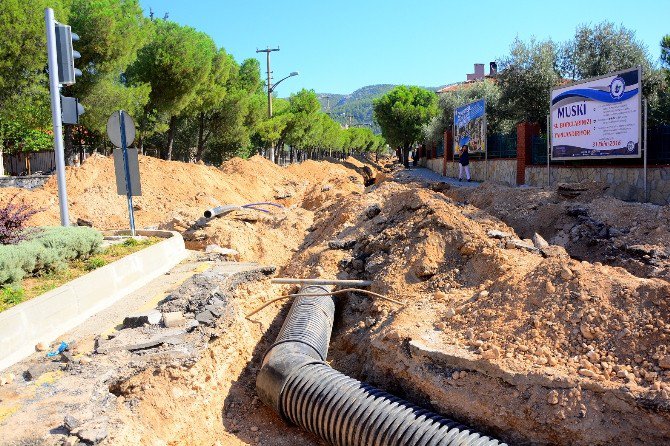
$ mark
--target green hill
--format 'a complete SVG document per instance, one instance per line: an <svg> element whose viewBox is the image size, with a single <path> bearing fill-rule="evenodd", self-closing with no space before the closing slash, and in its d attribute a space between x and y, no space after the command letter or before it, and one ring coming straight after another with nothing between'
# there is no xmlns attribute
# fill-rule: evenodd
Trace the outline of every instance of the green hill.
<svg viewBox="0 0 670 446"><path fill-rule="evenodd" d="M346 95L326 93L316 93L323 111L330 114L332 118L343 125L358 126L369 126L375 134L380 134L381 130L377 124L373 121L373 100L383 95L397 85L390 84L380 84L362 87L350 94ZM437 88L425 88L434 92Z"/></svg>

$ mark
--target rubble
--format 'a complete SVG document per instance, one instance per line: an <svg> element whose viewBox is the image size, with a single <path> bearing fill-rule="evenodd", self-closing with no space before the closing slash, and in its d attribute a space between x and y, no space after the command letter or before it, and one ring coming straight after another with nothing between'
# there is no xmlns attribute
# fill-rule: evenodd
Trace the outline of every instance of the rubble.
<svg viewBox="0 0 670 446"><path fill-rule="evenodd" d="M130 315L124 318L123 325L124 328L133 328L140 327L146 324L154 325L158 325L161 321L161 313L157 310L150 310L145 312Z"/></svg>

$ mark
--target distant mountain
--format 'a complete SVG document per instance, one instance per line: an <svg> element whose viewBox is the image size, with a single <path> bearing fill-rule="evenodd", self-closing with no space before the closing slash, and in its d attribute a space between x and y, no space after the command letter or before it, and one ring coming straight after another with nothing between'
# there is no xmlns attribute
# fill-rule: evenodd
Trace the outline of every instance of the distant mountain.
<svg viewBox="0 0 670 446"><path fill-rule="evenodd" d="M343 125L356 126L369 126L375 134L380 134L381 130L377 124L373 121L373 100L383 95L396 86L391 84L379 84L362 87L347 95L324 93L316 93L323 111L330 114L332 118ZM428 90L435 91L440 88L424 87Z"/></svg>

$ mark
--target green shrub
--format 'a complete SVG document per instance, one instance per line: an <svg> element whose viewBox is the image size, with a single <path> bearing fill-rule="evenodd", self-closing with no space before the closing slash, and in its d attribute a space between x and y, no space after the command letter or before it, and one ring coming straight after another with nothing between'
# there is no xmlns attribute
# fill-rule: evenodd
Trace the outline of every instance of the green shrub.
<svg viewBox="0 0 670 446"><path fill-rule="evenodd" d="M92 257L86 261L84 267L86 271L91 271L106 265L107 262L106 262L104 258L96 256L97 257Z"/></svg>
<svg viewBox="0 0 670 446"><path fill-rule="evenodd" d="M32 233L30 239L15 245L6 245L0 246L0 284L19 282L26 275L30 275L40 272L46 272L56 270L63 267L68 260L85 257L98 251L102 242L103 237L98 231L87 227L44 227Z"/></svg>
<svg viewBox="0 0 670 446"><path fill-rule="evenodd" d="M124 241L122 244L124 247L133 247L139 245L140 243L137 239L133 238L129 238L125 240Z"/></svg>

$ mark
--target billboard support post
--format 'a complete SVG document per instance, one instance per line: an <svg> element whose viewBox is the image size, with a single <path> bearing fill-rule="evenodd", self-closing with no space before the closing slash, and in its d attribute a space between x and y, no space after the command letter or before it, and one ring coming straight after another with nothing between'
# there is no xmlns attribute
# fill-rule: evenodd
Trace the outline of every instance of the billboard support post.
<svg viewBox="0 0 670 446"><path fill-rule="evenodd" d="M488 152L487 131L487 120L486 113L483 118L483 124L482 122L483 128L482 133L483 137L483 141L485 149L485 175L484 180L488 182Z"/></svg>
<svg viewBox="0 0 670 446"><path fill-rule="evenodd" d="M547 130L546 134L547 140L547 186L550 187L551 185L551 176L550 168L551 150L551 146L550 142L551 138L550 131L551 131L550 120L551 114L547 115Z"/></svg>
<svg viewBox="0 0 670 446"><path fill-rule="evenodd" d="M644 193L644 202L648 202L648 195L647 172L647 154L648 150L647 135L647 110L648 112L647 105L647 100L645 97L644 102L644 137L643 141L644 141L643 149L644 153L643 160L643 171Z"/></svg>

